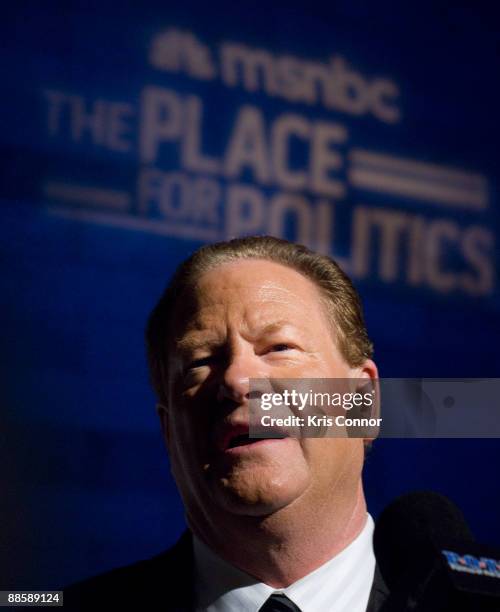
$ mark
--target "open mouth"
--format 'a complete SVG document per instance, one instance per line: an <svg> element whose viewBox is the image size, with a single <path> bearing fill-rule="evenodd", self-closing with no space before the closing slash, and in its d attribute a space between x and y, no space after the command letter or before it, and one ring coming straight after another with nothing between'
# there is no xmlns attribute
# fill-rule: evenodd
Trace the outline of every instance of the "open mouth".
<svg viewBox="0 0 500 612"><path fill-rule="evenodd" d="M229 442L227 446L228 449L257 443L270 439L282 439L288 436L282 435L271 436L264 438L250 438L248 434L240 434L233 437Z"/></svg>
<svg viewBox="0 0 500 612"><path fill-rule="evenodd" d="M231 439L228 444L227 448L234 448L240 446L242 446L254 443L255 442L259 440L251 438L250 438L248 434L239 434Z"/></svg>
<svg viewBox="0 0 500 612"><path fill-rule="evenodd" d="M214 441L217 449L222 452L234 449L263 443L267 441L286 438L289 437L289 433L285 429L273 428L265 432L267 437L250 437L250 428L248 423L221 423L214 435Z"/></svg>

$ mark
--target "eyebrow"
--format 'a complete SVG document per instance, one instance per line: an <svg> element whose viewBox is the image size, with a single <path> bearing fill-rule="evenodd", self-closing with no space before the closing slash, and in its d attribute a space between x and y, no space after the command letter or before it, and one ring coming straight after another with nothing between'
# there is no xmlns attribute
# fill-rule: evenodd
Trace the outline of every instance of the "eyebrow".
<svg viewBox="0 0 500 612"><path fill-rule="evenodd" d="M217 335L213 334L200 336L205 332L193 332L175 342L175 349L182 353L185 353L203 348L211 348L220 346L222 343ZM266 325L258 330L254 336L263 336L279 332L286 327L295 328L295 326L286 320L278 320Z"/></svg>
<svg viewBox="0 0 500 612"><path fill-rule="evenodd" d="M176 350L185 353L201 348L205 348L220 345L220 343L215 335L206 336L202 337L198 334L190 334L178 340L176 340L175 345Z"/></svg>
<svg viewBox="0 0 500 612"><path fill-rule="evenodd" d="M288 321L284 320L280 320L269 324L263 327L259 332L262 335L274 333L282 330L283 328L288 327L295 328L295 326Z"/></svg>

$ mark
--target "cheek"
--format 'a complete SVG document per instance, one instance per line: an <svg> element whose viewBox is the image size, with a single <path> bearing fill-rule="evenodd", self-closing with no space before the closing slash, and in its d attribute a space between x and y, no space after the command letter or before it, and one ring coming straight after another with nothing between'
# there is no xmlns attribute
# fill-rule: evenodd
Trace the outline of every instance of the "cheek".
<svg viewBox="0 0 500 612"><path fill-rule="evenodd" d="M345 477L350 477L361 472L364 454L363 447L363 441L359 439L333 438L309 438L302 441L304 454L312 472L317 475L319 480L326 480L330 482L335 482Z"/></svg>
<svg viewBox="0 0 500 612"><path fill-rule="evenodd" d="M173 420L170 437L171 443L177 450L177 454L189 457L197 454L206 436L206 426L199 418L195 418L195 414L179 413Z"/></svg>
<svg viewBox="0 0 500 612"><path fill-rule="evenodd" d="M211 440L213 435L214 414L209 401L205 401L202 396L197 395L192 397L184 396L182 400L176 403L170 422L169 437L170 445L173 453L175 448L176 459L184 465L196 468L203 464L207 459Z"/></svg>
<svg viewBox="0 0 500 612"><path fill-rule="evenodd" d="M182 378L180 385L179 384L180 391L186 398L195 398L200 392L210 375L211 371L209 367L201 367L185 374Z"/></svg>
<svg viewBox="0 0 500 612"><path fill-rule="evenodd" d="M204 480L204 458L205 452L198 433L189 422L185 422L180 419L173 429L171 437L170 458L171 471L183 498L194 495L199 490L202 480Z"/></svg>

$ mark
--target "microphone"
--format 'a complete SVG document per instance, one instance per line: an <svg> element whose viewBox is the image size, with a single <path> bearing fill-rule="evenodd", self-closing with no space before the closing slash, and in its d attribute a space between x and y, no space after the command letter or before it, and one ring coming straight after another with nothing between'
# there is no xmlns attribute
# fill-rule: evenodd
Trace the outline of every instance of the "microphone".
<svg viewBox="0 0 500 612"><path fill-rule="evenodd" d="M391 593L388 609L400 612L500 612L500 551L476 543L461 511L447 498L437 493L424 491L406 494L393 501L381 514L376 524L374 535L374 545L375 555L383 578Z"/></svg>

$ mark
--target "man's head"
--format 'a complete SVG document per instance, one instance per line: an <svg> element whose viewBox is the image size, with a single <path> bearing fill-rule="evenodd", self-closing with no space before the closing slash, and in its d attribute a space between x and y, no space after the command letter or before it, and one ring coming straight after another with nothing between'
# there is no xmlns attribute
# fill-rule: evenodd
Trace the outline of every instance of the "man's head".
<svg viewBox="0 0 500 612"><path fill-rule="evenodd" d="M268 440L233 446L232 442L248 431L249 378L376 378L376 366L371 360L372 348L365 329L359 299L350 281L334 262L301 246L270 237L239 239L202 248L181 265L150 317L147 330L148 354L153 384L161 403L159 412L174 474L191 523L211 522L214 514L265 516L290 507L310 507L338 503L339 497L354 497L359 490L363 451L363 441L344 439L294 439Z"/></svg>

